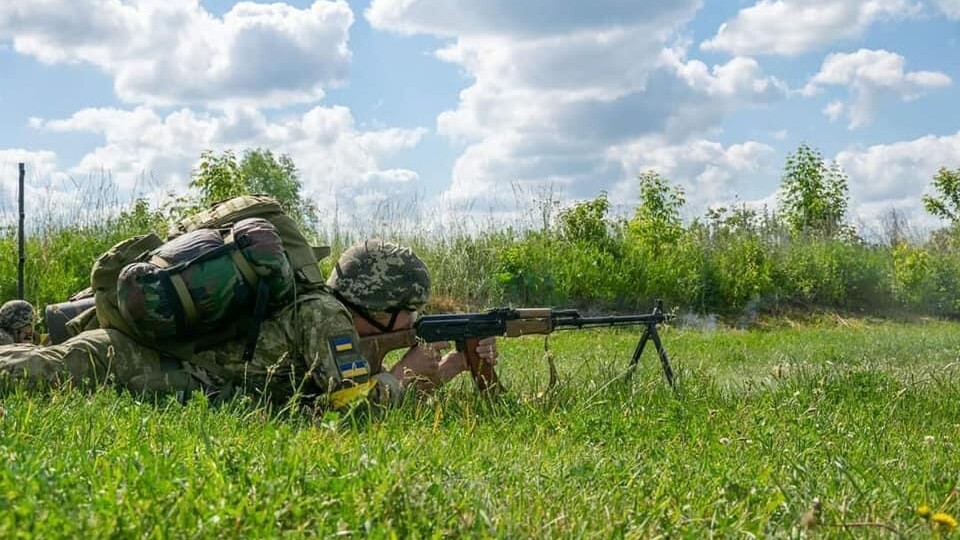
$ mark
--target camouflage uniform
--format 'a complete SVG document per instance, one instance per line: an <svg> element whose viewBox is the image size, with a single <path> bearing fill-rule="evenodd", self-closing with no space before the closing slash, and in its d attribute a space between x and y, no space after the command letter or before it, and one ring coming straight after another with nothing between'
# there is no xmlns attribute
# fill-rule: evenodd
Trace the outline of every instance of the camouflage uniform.
<svg viewBox="0 0 960 540"><path fill-rule="evenodd" d="M362 374L363 366L370 368L360 354L351 312L343 305L357 303L361 310L393 311L399 309L415 310L426 302L429 292L429 276L423 263L410 250L378 241L370 241L345 251L328 283L330 290L302 295L263 322L252 362L243 362L244 339L231 340L212 349L197 352L189 362L182 362L138 343L115 329L86 331L56 347L18 346L0 347L0 382L7 383L23 380L34 386L55 386L70 380L82 386L111 382L134 392L187 392L202 389L226 395L236 391L266 396L273 401L283 401L296 394L308 397L331 392L336 404L337 390L345 387L361 388L372 401L386 403L398 401L401 391L399 380L388 373Z"/></svg>
<svg viewBox="0 0 960 540"><path fill-rule="evenodd" d="M100 384L115 383L134 392L155 392L159 393L182 390L187 392L200 388L199 381L181 366L179 361L162 355L137 343L119 331L112 329L97 329L83 332L60 345L46 346L19 344L0 347L0 387L5 388L19 382L33 388L46 388L60 386L70 381L80 386L90 388Z"/></svg>
<svg viewBox="0 0 960 540"><path fill-rule="evenodd" d="M11 300L0 306L0 345L6 345L18 342L17 336L20 330L27 326L33 326L35 315L34 307L29 303L23 300Z"/></svg>
<svg viewBox="0 0 960 540"><path fill-rule="evenodd" d="M316 292L301 297L264 322L260 331L253 360L247 363L241 359L245 344L242 340L230 341L216 348L198 353L191 364L203 371L196 376L219 388L235 386L247 392L260 393L267 388L272 400L285 400L297 393L309 396L335 390L337 378L349 378L346 371L367 363L360 355L356 331L349 311L328 292ZM391 374L373 374L377 382L372 400L383 403L400 399L400 384Z"/></svg>
<svg viewBox="0 0 960 540"><path fill-rule="evenodd" d="M7 382L25 380L32 386L57 386L69 380L86 387L110 381L135 393L154 393L189 392L200 389L226 397L236 391L266 396L273 401L283 401L297 393L309 398L332 390L330 380L344 364L353 365L358 356L357 337L349 312L329 294L323 292L303 296L263 322L252 362L244 363L241 358L245 344L244 340L231 340L213 349L196 353L191 361L183 362L140 344L117 330L101 329L83 332L59 345L46 347L22 345L0 348L0 377ZM376 382L371 399L389 401L399 398L399 382L388 374L375 375Z"/></svg>

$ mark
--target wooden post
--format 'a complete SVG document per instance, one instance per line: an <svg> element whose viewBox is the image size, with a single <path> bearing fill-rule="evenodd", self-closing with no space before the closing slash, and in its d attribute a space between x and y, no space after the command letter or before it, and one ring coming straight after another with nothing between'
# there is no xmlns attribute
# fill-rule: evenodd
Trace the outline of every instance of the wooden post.
<svg viewBox="0 0 960 540"><path fill-rule="evenodd" d="M25 221L24 196L25 164L21 162L19 165L19 187L18 196L19 214L18 237L18 248L19 252L17 282L17 299L24 299L24 276L25 254L25 244L24 221Z"/></svg>

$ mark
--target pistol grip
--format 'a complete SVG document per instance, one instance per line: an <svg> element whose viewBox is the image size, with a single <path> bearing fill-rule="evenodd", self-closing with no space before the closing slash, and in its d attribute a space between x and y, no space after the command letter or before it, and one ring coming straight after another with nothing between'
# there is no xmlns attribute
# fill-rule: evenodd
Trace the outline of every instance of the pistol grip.
<svg viewBox="0 0 960 540"><path fill-rule="evenodd" d="M479 341L477 338L468 338L468 339L456 341L456 349L464 355L466 361L479 392L495 391L500 389L500 384L494 367L479 357L476 351Z"/></svg>

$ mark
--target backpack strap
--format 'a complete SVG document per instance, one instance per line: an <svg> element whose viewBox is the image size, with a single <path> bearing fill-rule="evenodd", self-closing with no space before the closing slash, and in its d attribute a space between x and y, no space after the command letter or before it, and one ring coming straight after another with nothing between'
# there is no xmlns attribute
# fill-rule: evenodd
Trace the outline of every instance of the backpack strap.
<svg viewBox="0 0 960 540"><path fill-rule="evenodd" d="M164 272L179 301L183 312L185 327L193 326L199 318L198 310L186 284L180 274L167 271ZM150 263L166 271L170 266L166 260L157 256L150 258Z"/></svg>
<svg viewBox="0 0 960 540"><path fill-rule="evenodd" d="M230 255L232 260L246 282L255 289L258 289L259 276L253 267L241 252L242 246L235 241L232 231L224 237L224 244L234 247L230 251Z"/></svg>

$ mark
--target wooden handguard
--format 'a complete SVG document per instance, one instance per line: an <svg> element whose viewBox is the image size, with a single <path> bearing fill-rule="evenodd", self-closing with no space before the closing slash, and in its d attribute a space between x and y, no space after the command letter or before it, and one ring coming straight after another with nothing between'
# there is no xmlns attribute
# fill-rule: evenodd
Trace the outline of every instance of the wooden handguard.
<svg viewBox="0 0 960 540"><path fill-rule="evenodd" d="M496 392L502 389L497 375L493 366L485 361L478 355L477 350L479 339L473 338L469 339L456 341L456 349L463 354L465 358L477 388L479 392Z"/></svg>
<svg viewBox="0 0 960 540"><path fill-rule="evenodd" d="M531 308L527 309L517 309L516 312L519 318L506 321L506 328L505 337L516 337L527 335L548 334L553 331L552 316L552 310L548 308Z"/></svg>

